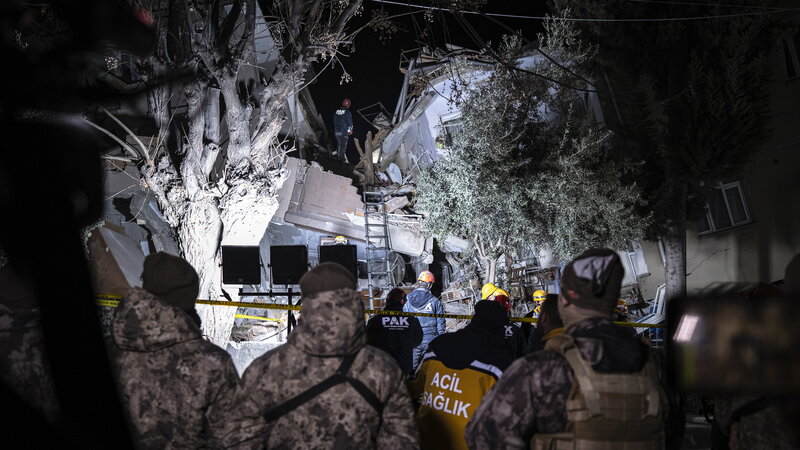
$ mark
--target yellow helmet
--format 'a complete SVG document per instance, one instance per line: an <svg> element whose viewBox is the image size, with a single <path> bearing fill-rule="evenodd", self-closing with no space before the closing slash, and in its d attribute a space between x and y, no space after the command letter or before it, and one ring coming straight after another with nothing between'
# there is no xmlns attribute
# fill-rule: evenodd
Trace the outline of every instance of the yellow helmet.
<svg viewBox="0 0 800 450"><path fill-rule="evenodd" d="M347 239L345 236L339 235L340 236L336 236L334 240L334 244L339 245L347 245L348 243Z"/></svg>
<svg viewBox="0 0 800 450"><path fill-rule="evenodd" d="M481 290L481 299L484 300L488 299L498 288L492 283L488 283L484 284Z"/></svg>
<svg viewBox="0 0 800 450"><path fill-rule="evenodd" d="M503 295L510 298L510 296L508 292L503 289L498 287L494 293L493 292L493 296L498 296Z"/></svg>
<svg viewBox="0 0 800 450"><path fill-rule="evenodd" d="M537 290L532 294L532 298L534 302L540 303L544 301L547 297L547 292L543 290Z"/></svg>
<svg viewBox="0 0 800 450"><path fill-rule="evenodd" d="M628 314L628 310L627 303L624 299L618 299L616 308L616 312L620 314Z"/></svg>

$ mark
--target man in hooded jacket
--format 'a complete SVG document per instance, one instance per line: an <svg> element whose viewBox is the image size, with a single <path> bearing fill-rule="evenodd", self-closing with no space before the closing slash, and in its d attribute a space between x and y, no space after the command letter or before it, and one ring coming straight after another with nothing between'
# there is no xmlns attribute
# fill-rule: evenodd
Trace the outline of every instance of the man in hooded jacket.
<svg viewBox="0 0 800 450"><path fill-rule="evenodd" d="M440 299L434 296L430 291L431 287L435 281L434 276L430 271L425 270L420 273L416 287L407 297L407 301L402 308L404 312L435 314L444 314L444 309ZM426 348L434 338L445 333L445 319L442 317L418 317L423 333L422 342L413 350L413 360L415 369L419 366Z"/></svg>
<svg viewBox="0 0 800 450"><path fill-rule="evenodd" d="M306 449L418 449L418 438L412 405L401 369L390 355L366 344L366 330L361 296L355 290L356 284L351 272L337 263L325 262L306 273L300 280L303 307L298 327L289 335L287 343L258 358L248 367L243 376L243 388L236 410L231 414L229 435L237 435L240 439L235 448Z"/></svg>
<svg viewBox="0 0 800 450"><path fill-rule="evenodd" d="M465 435L470 449L528 449L535 434L550 435L567 431L567 402L576 378L565 356L558 352L546 350L532 353L515 361L505 372L503 377L486 397L467 427ZM649 348L610 320L619 295L624 270L618 255L610 249L590 249L577 257L565 267L561 282L561 295L558 302L559 313L566 327L566 333L573 341L585 363L596 373L640 373L649 358ZM660 431L637 437L646 440L654 446L663 445L663 422ZM631 437L624 432L616 432L614 447L622 448ZM647 383L658 393L658 381L654 372L646 371ZM658 421L664 419L662 414L655 418L654 428L658 428ZM665 404L648 396L649 401L661 405ZM602 444L609 444L601 438Z"/></svg>
<svg viewBox="0 0 800 450"><path fill-rule="evenodd" d="M225 422L234 405L239 378L229 353L203 339L194 305L199 291L199 280L195 269L182 258L161 252L146 256L142 275L143 287L130 290L120 302L112 322L111 338L108 343L109 355L135 444L139 448L217 448L226 446L223 435Z"/></svg>
<svg viewBox="0 0 800 450"><path fill-rule="evenodd" d="M512 361L512 356L506 351L504 326L508 321L506 309L500 304L487 299L476 303L473 319L465 328L436 338L432 341L416 375L410 384L412 393L419 403L418 418L423 449L467 449L464 433L467 423L477 409L487 391L491 389Z"/></svg>

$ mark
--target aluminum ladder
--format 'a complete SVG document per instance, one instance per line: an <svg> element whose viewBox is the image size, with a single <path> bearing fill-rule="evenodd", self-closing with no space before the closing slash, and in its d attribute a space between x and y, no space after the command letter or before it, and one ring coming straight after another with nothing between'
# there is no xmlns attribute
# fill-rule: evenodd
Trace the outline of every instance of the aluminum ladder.
<svg viewBox="0 0 800 450"><path fill-rule="evenodd" d="M390 259L391 249L388 222L388 215L386 211L383 192L373 186L364 185L363 196L364 210L367 274L370 308L374 307L375 293L375 288L384 288L384 294L394 285Z"/></svg>

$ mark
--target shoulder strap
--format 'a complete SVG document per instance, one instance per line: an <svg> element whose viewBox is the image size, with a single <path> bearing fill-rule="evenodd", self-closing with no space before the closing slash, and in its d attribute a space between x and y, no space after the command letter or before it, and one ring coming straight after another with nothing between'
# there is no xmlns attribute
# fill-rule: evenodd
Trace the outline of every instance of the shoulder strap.
<svg viewBox="0 0 800 450"><path fill-rule="evenodd" d="M270 423L289 413L300 406L325 392L336 385L346 382L349 384L381 415L383 410L383 405L375 394L365 385L360 380L346 375L358 354L357 352L345 357L334 375L332 375L321 382L292 398L271 409L265 414L266 422Z"/></svg>
<svg viewBox="0 0 800 450"><path fill-rule="evenodd" d="M571 368L585 401L586 407L590 416L601 415L600 401L600 397L592 382L592 378L596 373L581 356L579 350L576 346L572 337L566 334L561 334L551 338L546 342L545 349L557 352L564 356Z"/></svg>

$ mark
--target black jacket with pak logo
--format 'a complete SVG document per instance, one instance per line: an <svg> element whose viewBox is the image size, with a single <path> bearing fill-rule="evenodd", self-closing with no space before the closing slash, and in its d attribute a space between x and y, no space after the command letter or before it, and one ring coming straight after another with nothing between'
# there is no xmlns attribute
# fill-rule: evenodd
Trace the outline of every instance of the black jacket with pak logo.
<svg viewBox="0 0 800 450"><path fill-rule="evenodd" d="M386 315L380 314L371 318L367 324L367 343L390 354L397 362L404 373L409 374L413 372L412 350L422 342L423 334L419 321L416 317L403 315ZM403 310L398 308L398 312Z"/></svg>

